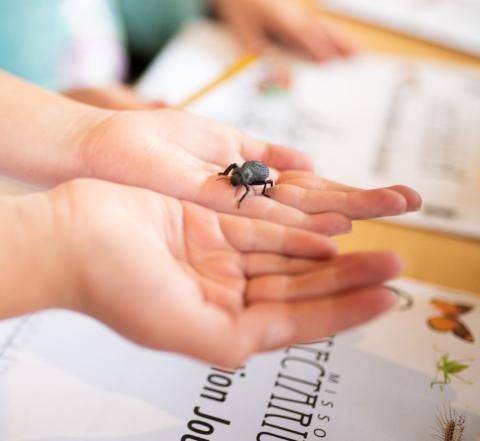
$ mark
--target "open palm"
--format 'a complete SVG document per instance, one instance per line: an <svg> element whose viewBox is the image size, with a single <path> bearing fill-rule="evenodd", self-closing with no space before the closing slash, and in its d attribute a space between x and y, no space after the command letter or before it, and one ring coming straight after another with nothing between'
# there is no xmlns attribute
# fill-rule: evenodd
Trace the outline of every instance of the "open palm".
<svg viewBox="0 0 480 441"><path fill-rule="evenodd" d="M291 149L272 145L247 137L234 129L211 120L187 113L164 109L153 112L123 112L110 115L92 128L84 138L81 147L85 169L84 175L147 188L174 197L194 202L221 212L262 219L328 234L344 233L350 229L350 220L396 215L420 208L420 199L418 194L408 187L400 186L371 190L355 189L320 178L313 173L311 161L301 153ZM273 198L248 196L242 203L241 208L236 208L243 189L233 187L227 179L219 180L217 173L222 171L231 163L242 164L245 160L260 160L270 167L272 177L276 185L269 193Z"/></svg>
<svg viewBox="0 0 480 441"><path fill-rule="evenodd" d="M69 263L74 273L76 299L71 307L95 317L125 336L141 344L155 348L180 352L221 365L236 366L252 353L325 336L366 321L391 306L391 295L380 285L387 279L396 275L400 269L398 259L390 253L374 253L352 254L334 258L335 246L328 237L314 233L264 221L218 213L189 202L182 202L146 190L93 180L75 180L51 190L52 206L58 218L57 231L64 236L56 242L66 244L62 264Z"/></svg>

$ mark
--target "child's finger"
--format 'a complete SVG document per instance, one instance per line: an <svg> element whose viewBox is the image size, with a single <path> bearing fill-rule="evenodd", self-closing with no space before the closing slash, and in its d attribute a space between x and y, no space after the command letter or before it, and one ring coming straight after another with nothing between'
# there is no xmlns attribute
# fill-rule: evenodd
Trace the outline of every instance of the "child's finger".
<svg viewBox="0 0 480 441"><path fill-rule="evenodd" d="M233 316L207 303L199 304L186 304L174 310L160 320L154 320L159 314L152 308L152 320L146 320L138 325L146 328L141 331L145 337L140 343L153 347L187 354L217 365L233 368L241 366L249 356L257 352L273 350L299 343L316 340L364 323L389 309L395 301L389 289L379 286L345 292L338 296L295 302L265 302L255 303L239 316Z"/></svg>
<svg viewBox="0 0 480 441"><path fill-rule="evenodd" d="M312 190L330 191L350 193L366 191L389 190L396 192L402 195L407 202L407 211L414 211L419 209L422 203L421 196L414 190L407 186L401 185L397 185L386 187L380 189L366 190L356 187L350 186L323 178L313 173L293 170L288 170L280 173L277 180L277 184L286 184Z"/></svg>
<svg viewBox="0 0 480 441"><path fill-rule="evenodd" d="M248 303L263 301L286 301L306 299L332 295L334 293L350 290L372 285L377 285L397 275L401 271L403 264L397 256L389 252L379 252L375 253L355 253L349 260L334 259L321 265L319 269L295 275L273 274L255 277L250 280L247 287L246 298Z"/></svg>
<svg viewBox="0 0 480 441"><path fill-rule="evenodd" d="M311 259L285 256L284 255L268 253L248 253L243 256L243 264L242 264L244 273L247 278L258 277L264 275L280 274L289 275L301 274L318 269L329 260L320 261L315 259Z"/></svg>
<svg viewBox="0 0 480 441"><path fill-rule="evenodd" d="M264 33L261 25L255 17L252 17L247 14L237 14L228 14L228 21L234 33L247 51L256 54L261 53L267 49L270 44Z"/></svg>
<svg viewBox="0 0 480 441"><path fill-rule="evenodd" d="M344 32L339 27L329 23L324 20L321 20L321 25L324 32L329 36L332 43L337 49L339 53L345 56L350 56L354 54L359 51L359 47L354 41L352 37L348 35Z"/></svg>
<svg viewBox="0 0 480 441"><path fill-rule="evenodd" d="M312 58L317 61L325 61L334 56L335 50L328 38L322 38L317 34L322 33L322 29L316 29L314 33L303 24L287 22L279 22L275 28L275 32L281 40L285 41L288 45L293 47L302 52L307 56Z"/></svg>
<svg viewBox="0 0 480 441"><path fill-rule="evenodd" d="M189 325L189 340L182 345L181 351L214 363L234 368L242 365L248 357L257 352L268 351L314 340L341 332L352 327L360 325L387 311L394 304L394 298L391 292L383 287L378 286L351 291L330 299L317 299L306 301L283 303L264 302L253 305L241 316L232 322L224 319L213 321L201 320L201 325L197 320Z"/></svg>
<svg viewBox="0 0 480 441"><path fill-rule="evenodd" d="M215 175L212 179L206 179L192 199L197 203L219 212L246 218L259 219L282 224L291 227L305 229L329 236L351 232L351 220L344 215L334 212L309 214L295 208L280 203L271 198L265 197L260 194L262 188L258 186L253 187L238 207L239 202L246 190L242 187L233 187L227 179L218 180Z"/></svg>
<svg viewBox="0 0 480 441"><path fill-rule="evenodd" d="M351 290L330 298L319 298L303 301L283 303L269 302L256 303L249 308L240 322L239 326L242 332L248 332L252 341L249 353L277 349L290 345L314 340L337 333L366 322L389 309L395 301L394 297L389 290L381 286L373 286L371 287ZM248 348L247 343L242 345Z"/></svg>
<svg viewBox="0 0 480 441"><path fill-rule="evenodd" d="M278 253L290 256L324 258L332 257L336 252L336 244L328 237L300 229L288 227L276 223L255 219L249 219L244 217L228 215L220 215L220 226L226 239L232 246L235 249L242 252L255 252Z"/></svg>
<svg viewBox="0 0 480 441"><path fill-rule="evenodd" d="M338 212L344 215L351 219L362 219L386 216L391 216L401 214L406 212L408 208L408 204L406 198L399 192L389 189L378 189L352 192L330 191L311 189L304 189L299 186L280 184L269 190L268 193L275 200L281 203L298 209L306 213Z"/></svg>

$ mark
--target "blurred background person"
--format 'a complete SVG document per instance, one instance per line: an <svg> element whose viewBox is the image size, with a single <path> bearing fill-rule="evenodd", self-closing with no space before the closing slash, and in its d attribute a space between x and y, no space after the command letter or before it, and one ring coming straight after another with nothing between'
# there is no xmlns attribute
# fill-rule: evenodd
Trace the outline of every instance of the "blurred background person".
<svg viewBox="0 0 480 441"><path fill-rule="evenodd" d="M262 52L272 44L281 44L289 47L316 61L324 61L340 56L348 56L354 51L352 42L337 29L326 24L318 13L313 14L306 2L297 0L278 1L274 0L216 0L209 2L202 0L40 0L33 2L26 0L0 0L0 68L44 87L64 93L74 99L107 108L132 109L155 107L155 104L148 104L130 88L125 86L123 82L136 77L148 64L153 57L184 22L207 13L211 12L227 22L246 49L253 52Z"/></svg>

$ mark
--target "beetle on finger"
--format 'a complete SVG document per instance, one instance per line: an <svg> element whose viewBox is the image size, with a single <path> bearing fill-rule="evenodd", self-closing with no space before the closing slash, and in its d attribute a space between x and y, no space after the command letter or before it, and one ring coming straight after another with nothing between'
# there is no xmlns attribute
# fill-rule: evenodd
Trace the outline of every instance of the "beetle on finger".
<svg viewBox="0 0 480 441"><path fill-rule="evenodd" d="M241 166L235 163L230 164L225 170L225 171L218 174L222 176L228 176L231 171L233 171L230 180L231 184L236 187L242 185L247 189L238 202L238 209L241 203L250 191L250 186L255 185L263 185L262 196L271 197L265 193L267 186L273 187L273 179L267 179L269 175L269 168L261 162L257 160L253 160L251 161L247 161Z"/></svg>

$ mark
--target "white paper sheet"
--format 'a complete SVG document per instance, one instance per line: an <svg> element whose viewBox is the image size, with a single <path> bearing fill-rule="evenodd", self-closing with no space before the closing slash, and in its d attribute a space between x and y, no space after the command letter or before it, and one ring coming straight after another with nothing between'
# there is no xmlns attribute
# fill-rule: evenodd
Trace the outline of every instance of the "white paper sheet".
<svg viewBox="0 0 480 441"><path fill-rule="evenodd" d="M253 357L241 370L227 372L217 370L180 356L147 350L129 343L95 321L77 314L60 311L47 312L20 319L0 322L0 440L5 441L199 441L278 441L311 441L321 439L335 441L383 441L430 440L433 432L440 430L436 417L451 408L465 417L465 441L480 441L480 298L408 280L399 280L393 284L414 302L409 309L402 309L407 303L402 301L395 310L366 326L316 343ZM428 326L427 319L444 314L431 303L433 299L472 306L472 310L455 316L476 338L473 343L457 337L451 332L436 332ZM447 385L431 384L436 376L441 379L436 364L447 353L449 361L461 361L468 366Z"/></svg>
<svg viewBox="0 0 480 441"><path fill-rule="evenodd" d="M425 204L422 212L399 217L391 220L423 227L480 238L480 72L405 59L364 56L349 60L341 60L318 66L284 55L278 55L273 62L289 67L293 75L293 82L288 92L272 94L259 93L258 85L270 68L267 61L260 61L194 104L189 111L224 121L260 138L293 146L309 154L314 160L319 172L329 178L353 185L369 187L402 183L413 186L422 194ZM165 99L173 104L179 102L213 79L241 53L234 40L222 27L206 22L200 22L190 26L159 55L138 85L139 92L151 99Z"/></svg>
<svg viewBox="0 0 480 441"><path fill-rule="evenodd" d="M397 0L393 1L371 0L321 0L321 4L334 11L343 13L372 22L383 27L391 28L397 31L430 41L434 43L475 55L480 57L480 0Z"/></svg>

